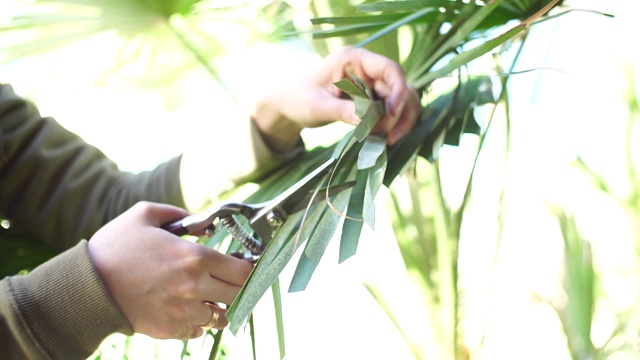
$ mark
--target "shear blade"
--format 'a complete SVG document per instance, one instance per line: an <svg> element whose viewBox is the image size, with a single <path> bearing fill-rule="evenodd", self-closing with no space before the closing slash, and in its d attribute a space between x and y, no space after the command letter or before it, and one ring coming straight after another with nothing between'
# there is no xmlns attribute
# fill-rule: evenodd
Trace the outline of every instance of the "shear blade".
<svg viewBox="0 0 640 360"><path fill-rule="evenodd" d="M291 214L292 214L305 209L309 206L311 206L334 196L341 192L351 188L355 185L356 181L351 181L342 184L331 186L327 188L323 188L317 192L311 192L306 195L296 206L291 209Z"/></svg>

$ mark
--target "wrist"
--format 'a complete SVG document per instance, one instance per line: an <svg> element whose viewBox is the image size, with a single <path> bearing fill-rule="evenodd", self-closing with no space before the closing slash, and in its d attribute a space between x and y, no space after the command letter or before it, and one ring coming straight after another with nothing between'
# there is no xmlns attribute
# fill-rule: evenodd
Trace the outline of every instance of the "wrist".
<svg viewBox="0 0 640 360"><path fill-rule="evenodd" d="M257 104L255 112L251 118L265 143L270 149L276 153L286 153L295 147L299 142L302 129L300 126L269 106L266 102Z"/></svg>

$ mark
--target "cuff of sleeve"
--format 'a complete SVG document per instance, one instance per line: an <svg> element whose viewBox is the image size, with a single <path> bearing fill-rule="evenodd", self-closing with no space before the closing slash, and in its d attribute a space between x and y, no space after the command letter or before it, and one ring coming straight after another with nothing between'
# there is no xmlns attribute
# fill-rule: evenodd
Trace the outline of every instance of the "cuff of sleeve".
<svg viewBox="0 0 640 360"><path fill-rule="evenodd" d="M91 355L108 335L117 332L129 335L133 334L132 328L104 286L88 256L86 239L77 244L77 245L36 268L26 276L18 276L11 278L10 287L19 317L26 331L35 343L53 358L85 358Z"/></svg>
<svg viewBox="0 0 640 360"><path fill-rule="evenodd" d="M223 193L229 191L242 184L255 180L268 173L281 164L301 154L306 149L301 138L295 147L286 153L276 153L268 146L254 122L247 120L237 123L235 132L228 131L228 136L219 136L209 144L201 144L187 150L182 156L180 171L180 180L184 202L188 210L193 212L198 211L217 199Z"/></svg>

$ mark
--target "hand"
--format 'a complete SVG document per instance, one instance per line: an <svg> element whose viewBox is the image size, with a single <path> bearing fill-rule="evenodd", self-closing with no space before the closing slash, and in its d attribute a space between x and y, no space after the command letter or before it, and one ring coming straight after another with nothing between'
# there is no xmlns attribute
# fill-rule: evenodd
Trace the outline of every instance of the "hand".
<svg viewBox="0 0 640 360"><path fill-rule="evenodd" d="M187 211L173 206L141 202L104 226L89 241L89 255L106 287L128 320L135 332L146 334L157 339L186 339L201 336L204 330L198 325L205 325L212 319L213 311L219 312L219 320L216 328L220 329L229 324L221 307L211 308L204 301L231 304L252 270L251 263L218 252L199 244L189 242L160 228L161 225L189 215Z"/></svg>
<svg viewBox="0 0 640 360"><path fill-rule="evenodd" d="M364 81L368 83L378 97L384 100L386 113L373 130L373 133L386 135L388 144L392 145L411 130L417 121L421 107L419 98L415 90L408 86L403 71L399 64L385 57L360 48L347 47L326 58L310 71L297 75L288 74L287 78L293 80L282 82L276 89L271 88L268 94L258 100L253 116L254 121L273 149L277 151L286 151L295 144L302 129L308 127L317 127L339 120L355 125L360 122L355 113L355 105L352 100L344 98L334 83L346 77L348 73L354 74Z"/></svg>

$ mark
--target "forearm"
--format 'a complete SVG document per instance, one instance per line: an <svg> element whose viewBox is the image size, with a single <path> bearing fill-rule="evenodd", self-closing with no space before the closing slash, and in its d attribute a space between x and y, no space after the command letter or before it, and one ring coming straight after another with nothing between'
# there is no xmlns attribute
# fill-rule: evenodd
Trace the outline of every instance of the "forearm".
<svg viewBox="0 0 640 360"><path fill-rule="evenodd" d="M216 201L220 195L242 184L256 180L270 172L279 165L293 158L304 151L304 145L298 131L292 138L294 143L286 148L276 150L270 142L270 138L250 119L248 113L239 111L230 115L230 126L223 129L218 129L216 136L212 136L200 141L194 141L192 147L186 150L182 157L180 168L180 182L185 203L187 209L193 212L198 211L212 202ZM204 132L209 134L213 132Z"/></svg>
<svg viewBox="0 0 640 360"><path fill-rule="evenodd" d="M38 267L27 275L8 277L0 281L0 341L4 356L8 355L10 359L18 358L41 359L85 359L94 352L104 338L114 332L132 334L131 327L104 287L87 254L87 242L82 240L79 244Z"/></svg>
<svg viewBox="0 0 640 360"><path fill-rule="evenodd" d="M2 187L0 194L0 212L19 226L27 229L57 250L63 250L70 247L82 238L88 238L101 226L139 201L146 200L184 206L179 183L179 157L167 162L152 171L136 174L123 172L98 149L84 142L81 138L65 129L51 118L42 118L33 104L16 96L9 85L0 85L0 183Z"/></svg>

